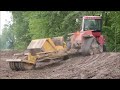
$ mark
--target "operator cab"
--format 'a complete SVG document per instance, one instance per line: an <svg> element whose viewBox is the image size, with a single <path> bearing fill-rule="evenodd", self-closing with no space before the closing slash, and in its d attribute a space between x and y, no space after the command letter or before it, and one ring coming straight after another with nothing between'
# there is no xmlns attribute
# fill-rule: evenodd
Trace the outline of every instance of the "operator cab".
<svg viewBox="0 0 120 90"><path fill-rule="evenodd" d="M101 32L102 28L102 20L101 16L84 16L83 19L82 26L82 30L81 31L93 30L93 31L97 32Z"/></svg>

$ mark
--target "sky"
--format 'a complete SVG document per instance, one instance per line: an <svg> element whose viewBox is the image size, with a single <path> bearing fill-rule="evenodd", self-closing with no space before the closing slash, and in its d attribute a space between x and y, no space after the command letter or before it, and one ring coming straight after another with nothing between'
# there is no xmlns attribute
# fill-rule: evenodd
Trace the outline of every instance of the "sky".
<svg viewBox="0 0 120 90"><path fill-rule="evenodd" d="M0 11L0 34L2 34L2 29L4 28L4 24L6 24L10 21L12 24L12 14L8 11Z"/></svg>

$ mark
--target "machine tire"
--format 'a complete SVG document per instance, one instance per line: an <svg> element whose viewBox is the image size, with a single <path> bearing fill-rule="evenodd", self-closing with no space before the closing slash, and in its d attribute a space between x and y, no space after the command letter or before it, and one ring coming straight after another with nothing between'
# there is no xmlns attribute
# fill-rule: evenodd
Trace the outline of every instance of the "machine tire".
<svg viewBox="0 0 120 90"><path fill-rule="evenodd" d="M100 53L99 49L99 45L94 37L90 37L92 38L85 38L84 43L82 45L81 50L81 54L85 56L90 55L96 54Z"/></svg>
<svg viewBox="0 0 120 90"><path fill-rule="evenodd" d="M69 40L66 44L67 44L67 49L70 50L71 48L71 44Z"/></svg>
<svg viewBox="0 0 120 90"><path fill-rule="evenodd" d="M86 38L85 37L84 42L81 47L81 54L84 56L90 55L90 51L93 51L91 49L91 45L93 41L94 38Z"/></svg>
<svg viewBox="0 0 120 90"><path fill-rule="evenodd" d="M63 58L63 60L65 60L69 59L69 56L67 55L66 54Z"/></svg>
<svg viewBox="0 0 120 90"><path fill-rule="evenodd" d="M58 45L62 46L64 41L63 37L53 37L52 40L56 46L60 46Z"/></svg>
<svg viewBox="0 0 120 90"><path fill-rule="evenodd" d="M107 46L103 45L103 52L106 52L107 50L106 51L106 47Z"/></svg>

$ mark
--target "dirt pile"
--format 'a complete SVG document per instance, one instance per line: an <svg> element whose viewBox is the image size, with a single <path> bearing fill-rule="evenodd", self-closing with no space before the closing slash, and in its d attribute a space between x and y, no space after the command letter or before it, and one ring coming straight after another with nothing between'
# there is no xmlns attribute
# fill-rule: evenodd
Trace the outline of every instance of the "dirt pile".
<svg viewBox="0 0 120 90"><path fill-rule="evenodd" d="M7 58L12 56L14 54L19 52L16 50L3 50L5 51L0 51L0 57L3 58Z"/></svg>
<svg viewBox="0 0 120 90"><path fill-rule="evenodd" d="M10 57L11 53L8 56L8 57L1 58L0 63L0 78L3 79L120 79L120 53L112 53L107 52L107 53L98 54L90 56L85 56L87 57L82 56L78 56L67 60L65 61L58 61L55 63L52 62L52 64L44 65L44 63L37 63L36 68L36 70L22 71L13 71L9 68L8 63L5 62L6 59Z"/></svg>

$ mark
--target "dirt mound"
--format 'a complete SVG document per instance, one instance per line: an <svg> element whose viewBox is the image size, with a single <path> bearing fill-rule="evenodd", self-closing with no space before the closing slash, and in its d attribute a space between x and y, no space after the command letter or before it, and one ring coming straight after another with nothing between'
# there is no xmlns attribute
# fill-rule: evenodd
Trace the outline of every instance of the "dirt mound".
<svg viewBox="0 0 120 90"><path fill-rule="evenodd" d="M7 57L5 58L13 56L16 52L17 53L19 52L16 50L6 50L2 51L1 49L0 54L1 59L3 56L3 58Z"/></svg>
<svg viewBox="0 0 120 90"><path fill-rule="evenodd" d="M6 61L4 60L8 58L1 58L0 63L0 78L9 79L120 79L120 53L112 53L107 52L109 53L95 54L97 55L87 56L79 56L69 59L65 61L58 61L54 63L52 61L52 64L44 65L44 63L37 63L36 70L22 71L13 71L9 68L8 63L4 62Z"/></svg>

